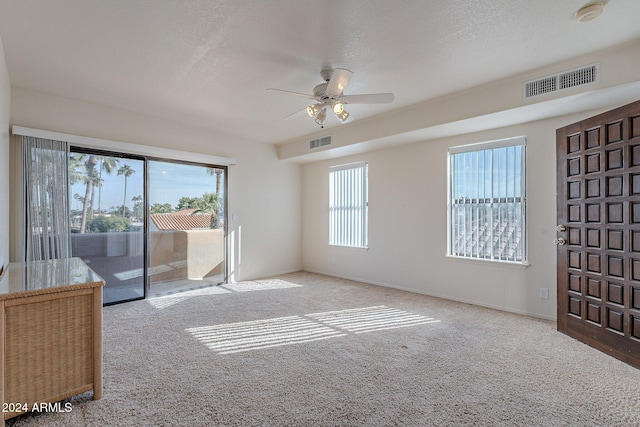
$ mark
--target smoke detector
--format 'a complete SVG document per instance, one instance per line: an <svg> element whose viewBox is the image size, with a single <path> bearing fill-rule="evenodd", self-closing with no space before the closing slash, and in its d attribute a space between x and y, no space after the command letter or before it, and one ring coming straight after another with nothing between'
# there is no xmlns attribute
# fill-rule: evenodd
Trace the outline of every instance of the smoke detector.
<svg viewBox="0 0 640 427"><path fill-rule="evenodd" d="M576 12L575 17L577 21L582 23L591 21L597 18L603 13L604 9L604 3L593 3L585 5Z"/></svg>

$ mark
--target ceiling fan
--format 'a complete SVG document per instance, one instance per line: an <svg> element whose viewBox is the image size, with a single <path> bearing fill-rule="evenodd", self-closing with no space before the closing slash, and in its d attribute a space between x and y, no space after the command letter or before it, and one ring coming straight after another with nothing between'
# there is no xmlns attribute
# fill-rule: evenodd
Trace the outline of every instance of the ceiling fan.
<svg viewBox="0 0 640 427"><path fill-rule="evenodd" d="M306 113L313 118L319 126L324 127L324 123L327 115L327 111L331 110L340 121L344 122L348 119L349 115L345 108L345 104L370 104L391 103L394 99L394 93L361 94L345 95L343 92L354 73L352 71L342 68L334 69L323 69L320 74L325 82L314 87L312 95L292 91L270 88L266 90L278 91L303 97L315 101L315 102L307 107L288 116L284 119L291 119L296 118Z"/></svg>

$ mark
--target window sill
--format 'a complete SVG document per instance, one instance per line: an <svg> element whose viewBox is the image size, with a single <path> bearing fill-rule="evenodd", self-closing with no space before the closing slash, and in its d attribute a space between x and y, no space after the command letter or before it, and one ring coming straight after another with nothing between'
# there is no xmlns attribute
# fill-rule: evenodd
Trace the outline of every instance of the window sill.
<svg viewBox="0 0 640 427"><path fill-rule="evenodd" d="M531 265L528 263L522 263L502 261L481 259L475 258L469 258L450 255L445 255L445 258L449 261L457 262L461 263L472 264L503 268L526 269Z"/></svg>
<svg viewBox="0 0 640 427"><path fill-rule="evenodd" d="M335 245L329 244L328 246L331 248L337 248L349 250L362 251L368 251L369 249L369 247L359 247L351 246Z"/></svg>

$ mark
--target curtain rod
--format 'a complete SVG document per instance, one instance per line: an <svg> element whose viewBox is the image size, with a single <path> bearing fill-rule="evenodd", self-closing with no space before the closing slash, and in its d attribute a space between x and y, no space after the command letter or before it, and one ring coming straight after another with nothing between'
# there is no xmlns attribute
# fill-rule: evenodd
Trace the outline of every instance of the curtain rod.
<svg viewBox="0 0 640 427"><path fill-rule="evenodd" d="M236 158L208 155L200 153L189 152L146 145L138 144L74 135L12 125L11 130L13 135L27 136L62 141L78 146L89 148L93 148L136 155L161 157L175 160L179 160L225 166L229 166L237 164Z"/></svg>

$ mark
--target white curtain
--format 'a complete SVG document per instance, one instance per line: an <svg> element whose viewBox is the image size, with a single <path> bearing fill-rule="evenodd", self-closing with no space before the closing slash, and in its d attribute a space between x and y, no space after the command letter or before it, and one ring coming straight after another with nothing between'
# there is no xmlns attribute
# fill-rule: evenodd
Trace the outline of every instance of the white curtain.
<svg viewBox="0 0 640 427"><path fill-rule="evenodd" d="M71 257L70 236L70 222L68 173L69 151L68 143L34 137L22 136L24 182L25 187L26 261L43 260Z"/></svg>

